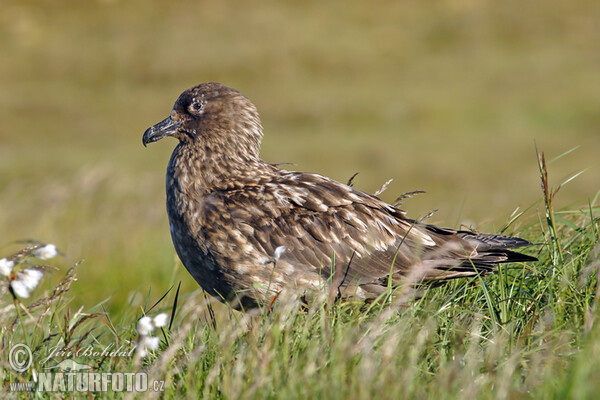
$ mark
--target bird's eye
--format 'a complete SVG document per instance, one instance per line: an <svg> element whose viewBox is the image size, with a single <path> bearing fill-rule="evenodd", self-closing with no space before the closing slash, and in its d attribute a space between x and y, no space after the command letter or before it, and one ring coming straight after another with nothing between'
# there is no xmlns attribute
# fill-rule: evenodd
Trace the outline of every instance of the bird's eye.
<svg viewBox="0 0 600 400"><path fill-rule="evenodd" d="M197 113L203 109L205 102L206 101L195 101L191 103L189 107L190 112L192 112Z"/></svg>

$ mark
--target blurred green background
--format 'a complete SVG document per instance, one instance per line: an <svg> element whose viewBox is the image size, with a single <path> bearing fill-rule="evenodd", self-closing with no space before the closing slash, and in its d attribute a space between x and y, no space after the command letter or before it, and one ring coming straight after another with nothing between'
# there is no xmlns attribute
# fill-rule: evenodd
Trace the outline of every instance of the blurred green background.
<svg viewBox="0 0 600 400"><path fill-rule="evenodd" d="M584 201L598 192L600 134L600 4L596 1L480 1L320 2L266 1L259 3L232 1L17 1L0 3L0 251L6 256L17 240L33 238L58 244L68 259L55 261L60 266L84 258L73 302L89 306L111 296L106 306L113 310L138 302L151 289L154 300L180 279L186 291L197 286L176 261L169 234L164 203L164 171L175 140L166 140L144 149L140 138L146 128L167 116L177 96L186 88L205 81L218 81L243 91L259 108L266 134L261 155L269 162L295 162L294 169L318 172L344 182L356 171L355 187L372 193L390 177L395 180L381 198L392 202L402 192L421 189L428 193L406 201L404 207L413 218L439 208L430 222L455 227L465 222L482 230L499 230L517 207L524 209L541 198L534 143L551 158L579 146L574 152L550 164L551 182L556 184L576 171L587 170L559 192L558 205ZM528 214L535 220L540 202Z"/></svg>

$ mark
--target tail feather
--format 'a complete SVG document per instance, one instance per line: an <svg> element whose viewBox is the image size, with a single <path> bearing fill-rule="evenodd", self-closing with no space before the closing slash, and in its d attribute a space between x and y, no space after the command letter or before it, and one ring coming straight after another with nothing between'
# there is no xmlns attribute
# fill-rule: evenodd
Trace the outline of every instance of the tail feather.
<svg viewBox="0 0 600 400"><path fill-rule="evenodd" d="M467 232L464 233L471 235L463 238L474 244L477 248L477 253L474 257L466 258L457 264L452 265L448 260L439 259L429 261L435 264L432 270L424 274L425 278L424 281L440 281L464 277L471 277L480 274L484 275L493 272L496 268L498 264L504 263L537 261L538 258L506 249L513 247L522 247L532 244L524 239L499 235L489 234L470 234Z"/></svg>
<svg viewBox="0 0 600 400"><path fill-rule="evenodd" d="M524 239L508 236L496 234L480 233L468 231L458 231L448 228L443 228L432 225L425 225L426 229L436 234L444 236L451 236L455 235L477 246L479 250L504 249L523 247L531 245L532 243Z"/></svg>
<svg viewBox="0 0 600 400"><path fill-rule="evenodd" d="M532 243L524 239L508 236L493 234L487 234L473 233L464 231L460 231L456 234L469 242L477 245L478 250L482 251L523 247L531 245Z"/></svg>
<svg viewBox="0 0 600 400"><path fill-rule="evenodd" d="M536 257L531 256L509 250L501 249L494 249L480 252L476 258L463 261L462 265L470 266L472 268L473 264L476 267L480 266L493 265L500 263L521 262L537 261Z"/></svg>

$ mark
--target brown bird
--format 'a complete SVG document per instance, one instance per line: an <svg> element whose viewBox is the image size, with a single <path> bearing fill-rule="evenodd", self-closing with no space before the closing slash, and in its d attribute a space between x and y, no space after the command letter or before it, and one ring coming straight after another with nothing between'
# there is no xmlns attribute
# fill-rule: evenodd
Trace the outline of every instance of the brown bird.
<svg viewBox="0 0 600 400"><path fill-rule="evenodd" d="M189 272L205 291L240 308L250 308L269 301L285 289L299 294L324 286L337 296L371 299L383 293L390 284L405 287L491 272L498 263L533 261L537 259L507 249L531 245L528 241L519 238L436 227L407 218L403 211L371 195L318 174L289 171L264 161L258 155L263 134L257 108L240 92L218 83L204 83L183 92L176 101L169 117L146 130L143 136L144 146L170 135L179 140L168 164L166 179L167 209L173 243L179 257Z"/></svg>

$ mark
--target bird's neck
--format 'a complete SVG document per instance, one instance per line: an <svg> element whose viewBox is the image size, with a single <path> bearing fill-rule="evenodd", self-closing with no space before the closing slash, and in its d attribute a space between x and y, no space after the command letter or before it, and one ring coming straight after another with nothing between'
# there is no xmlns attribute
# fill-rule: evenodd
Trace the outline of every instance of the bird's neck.
<svg viewBox="0 0 600 400"><path fill-rule="evenodd" d="M193 144L179 144L174 151L169 164L167 175L167 188L173 186L183 193L187 192L194 195L205 194L218 190L225 190L234 188L244 181L252 181L268 170L269 165L258 157L246 155L224 153L207 147L203 148Z"/></svg>

